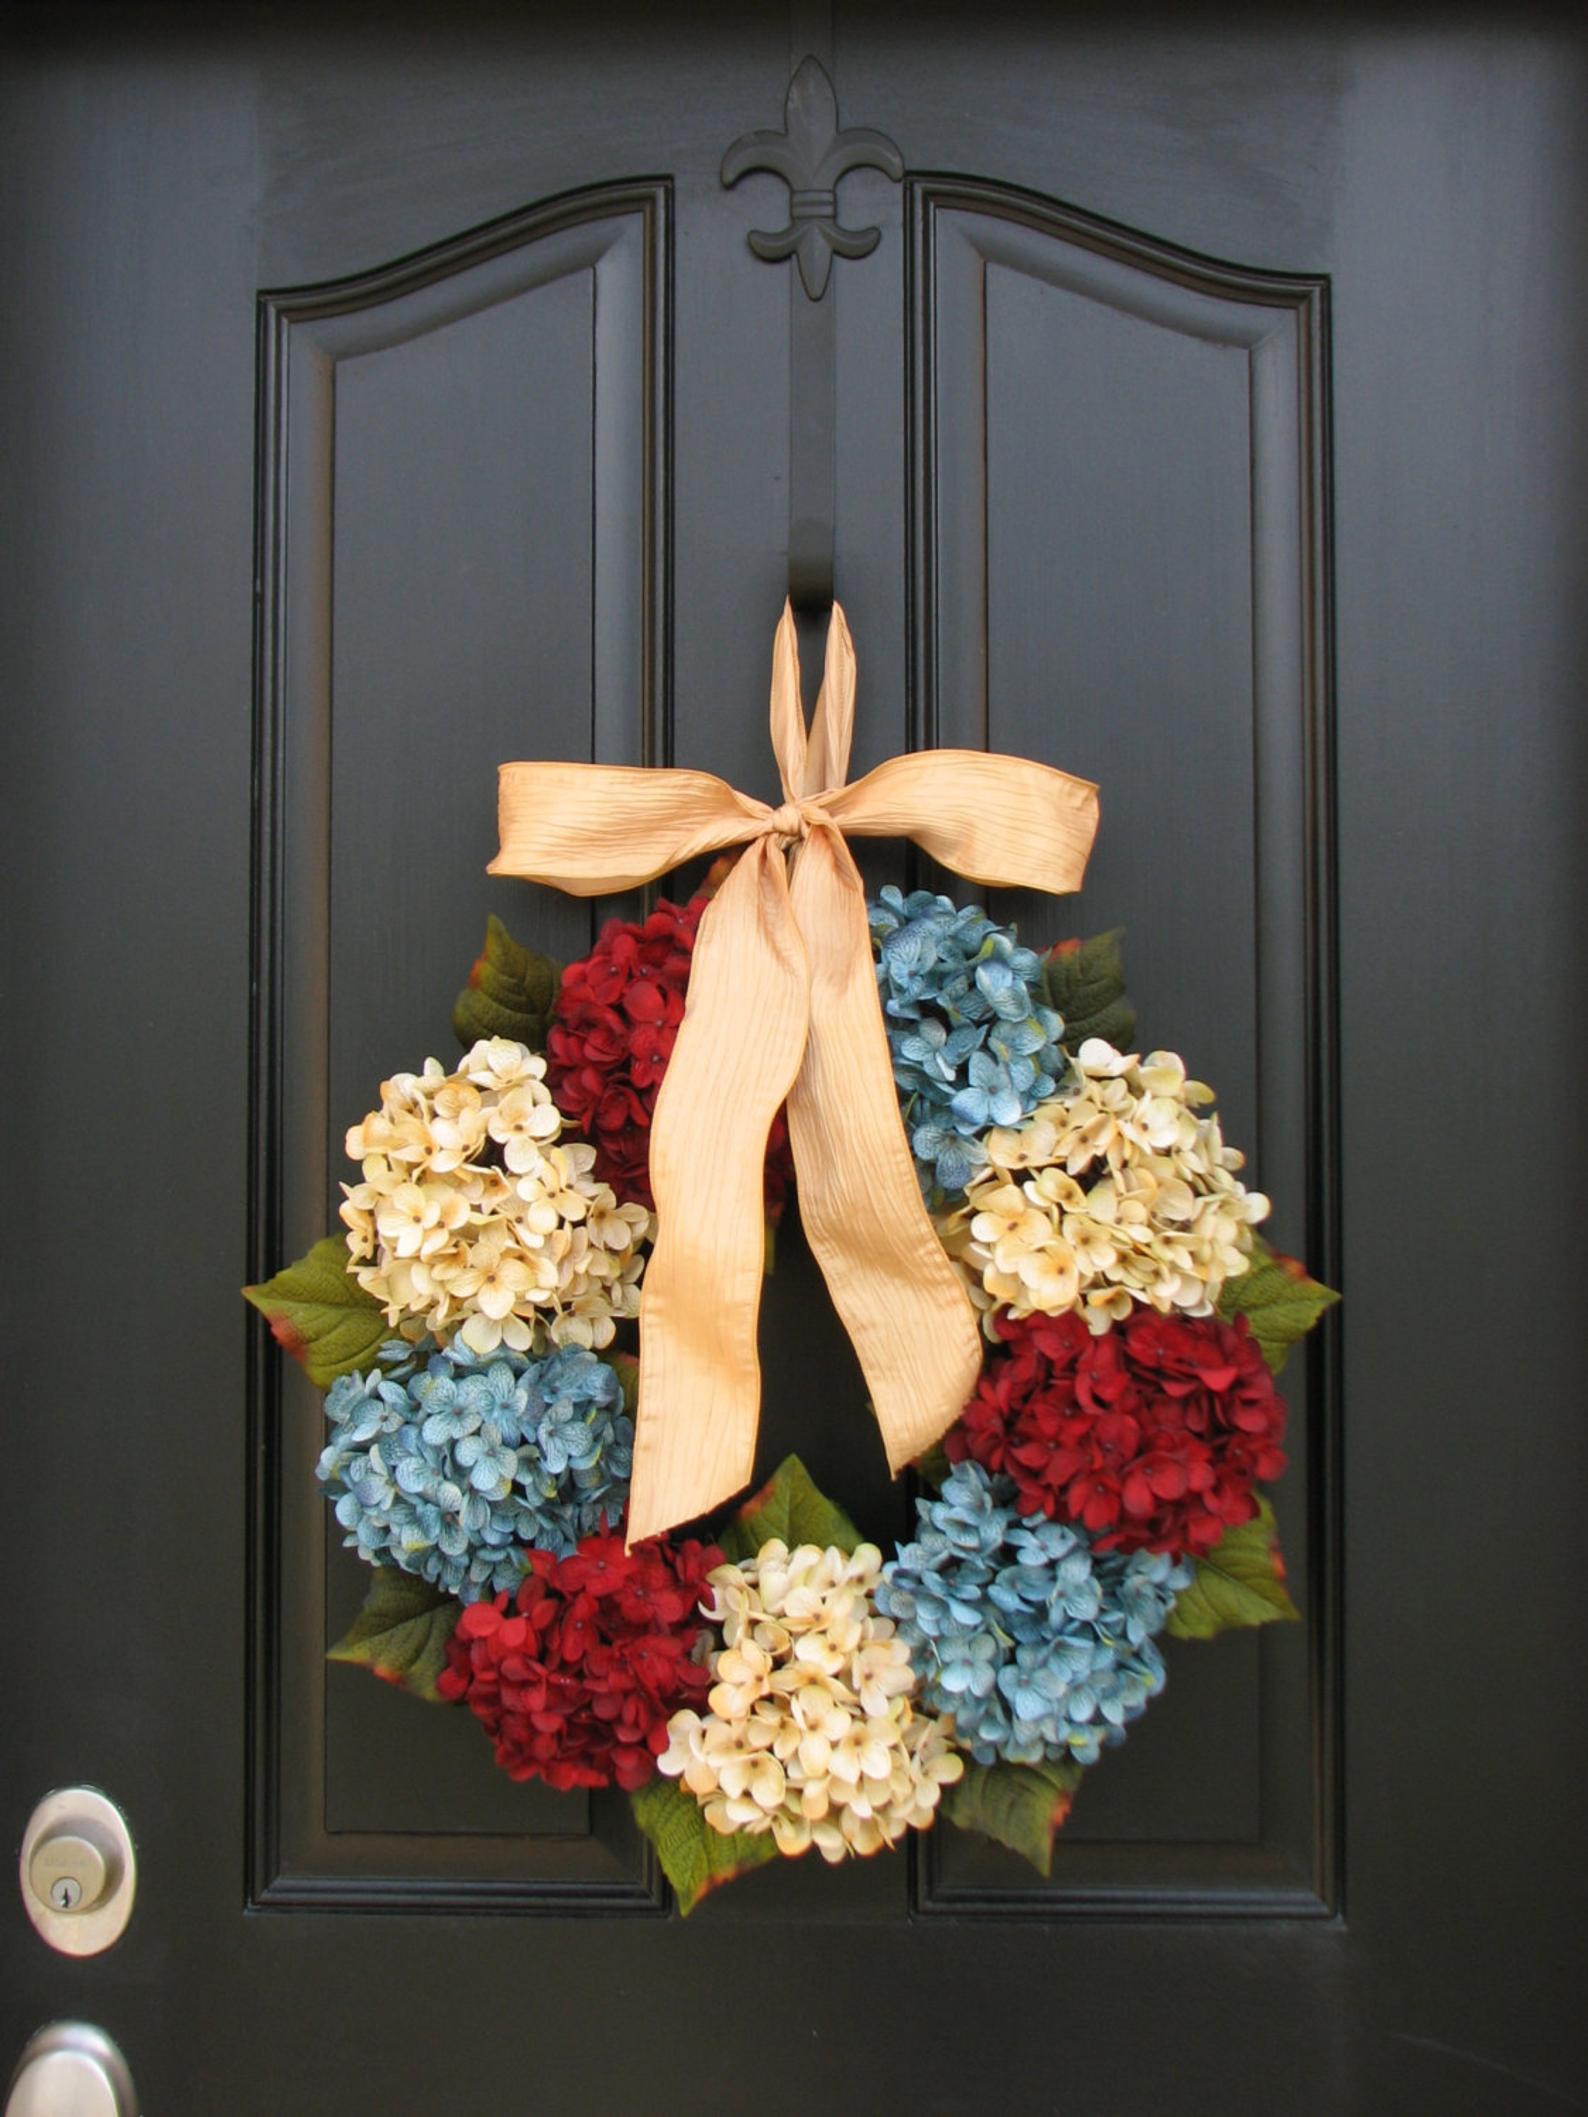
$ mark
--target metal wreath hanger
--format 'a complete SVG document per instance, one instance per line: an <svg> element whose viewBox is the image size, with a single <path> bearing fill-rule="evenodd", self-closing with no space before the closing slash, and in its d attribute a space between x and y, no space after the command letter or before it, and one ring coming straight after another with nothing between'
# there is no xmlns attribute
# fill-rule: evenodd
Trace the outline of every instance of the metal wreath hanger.
<svg viewBox="0 0 1588 2117"><path fill-rule="evenodd" d="M877 248L880 227L845 228L838 218L837 185L843 176L858 168L874 168L901 182L905 165L898 146L882 132L862 127L841 129L833 82L816 56L808 52L793 73L785 97L784 130L746 132L727 149L721 167L721 183L730 188L751 171L767 171L781 178L789 189L789 220L782 229L750 231L747 240L754 255L768 263L796 262L804 298L791 298L788 595L794 610L803 615L825 615L834 603L836 406L836 319L834 303L826 299L834 255L860 260Z"/></svg>

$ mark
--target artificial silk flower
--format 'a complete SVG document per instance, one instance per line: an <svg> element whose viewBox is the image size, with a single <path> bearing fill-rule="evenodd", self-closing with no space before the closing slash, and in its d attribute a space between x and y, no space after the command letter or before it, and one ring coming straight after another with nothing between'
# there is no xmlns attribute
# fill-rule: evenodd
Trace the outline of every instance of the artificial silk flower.
<svg viewBox="0 0 1588 2117"><path fill-rule="evenodd" d="M909 1647L928 1707L951 1716L955 1739L980 1763L1096 1762L1104 1746L1116 1744L1164 1683L1164 1666L1154 1638L1193 1571L1162 1552L1100 1552L1082 1528L1037 1516L1024 1521L1015 1508L1015 1483L967 1460L953 1470L938 1495L918 1499L919 1532L886 1567L876 1597Z"/></svg>
<svg viewBox="0 0 1588 2117"><path fill-rule="evenodd" d="M420 1074L400 1074L382 1085L382 1106L348 1132L348 1151L361 1159L362 1182L344 1188L343 1218L357 1282L381 1303L392 1326L410 1337L458 1338L480 1357L503 1347L521 1353L566 1344L599 1349L611 1343L618 1321L636 1315L651 1217L643 1206L620 1203L594 1175L595 1149L563 1135L563 1119L546 1085L544 1060L508 1038L478 1040L451 1075L432 1058Z"/></svg>
<svg viewBox="0 0 1588 2117"><path fill-rule="evenodd" d="M961 1265L990 1336L1000 1308L1018 1316L1079 1310L1092 1331L1103 1332L1144 1304L1167 1314L1210 1315L1226 1280L1249 1269L1256 1225L1270 1210L1264 1194L1246 1190L1236 1175L1245 1157L1225 1145L1216 1115L1198 1115L1212 1091L1187 1077L1182 1061L1172 1053L1122 1054L1100 1039L1087 1039L1076 1055L1073 1082L1017 1129L994 1128L984 1136L985 1165L970 1179L963 1206L937 1217L944 1244Z"/></svg>
<svg viewBox="0 0 1588 2117"><path fill-rule="evenodd" d="M980 1138L990 1126L1016 1126L1048 1097L1067 1073L1060 1016L1040 999L1041 965L1034 951L1020 946L1014 929L999 926L978 907L956 907L948 897L921 890L906 896L890 885L868 907L879 989L901 1107L925 1194L939 1202L957 1199L985 1159Z"/></svg>
<svg viewBox="0 0 1588 2117"><path fill-rule="evenodd" d="M998 1349L992 1353L962 1418L944 1439L950 1461L972 1460L1012 1481L1021 1516L1041 1515L1084 1526L1098 1551L1143 1549L1202 1555L1257 1512L1254 1484L1283 1474L1286 1407L1244 1319L1172 1317L1141 1308L1106 1333L1094 1335L1078 1315L997 1316Z"/></svg>
<svg viewBox="0 0 1588 2117"><path fill-rule="evenodd" d="M587 1351L568 1347L539 1358L498 1350L482 1360L459 1342L446 1349L393 1341L376 1370L339 1377L325 1400L330 1436L316 1470L350 1546L372 1564L397 1566L468 1602L519 1585L532 1547L563 1555L622 1513L628 1494L633 1434L617 1372Z"/></svg>
<svg viewBox="0 0 1588 2117"><path fill-rule="evenodd" d="M710 1660L711 1685L704 1714L691 1705L673 1716L657 1767L696 1796L709 1826L721 1833L773 1834L780 1852L797 1857L813 1845L829 1863L871 1854L932 1822L942 1789L962 1776L963 1762L950 1745L950 1727L911 1703L916 1685L908 1651L870 1601L882 1567L878 1548L863 1543L853 1552L770 1540L752 1560L714 1569L707 1615L720 1627L724 1645Z"/></svg>
<svg viewBox="0 0 1588 2117"><path fill-rule="evenodd" d="M459 1620L437 1688L444 1698L464 1700L492 1737L498 1764L517 1780L539 1777L558 1789L616 1784L632 1792L654 1776L670 1716L688 1699L701 1697L710 1678L693 1653L703 1629L698 1604L707 1571L721 1553L697 1542L640 1544L628 1553L617 1535L595 1534L563 1558L543 1549L527 1553L529 1570L511 1601L506 1593L473 1604Z"/></svg>

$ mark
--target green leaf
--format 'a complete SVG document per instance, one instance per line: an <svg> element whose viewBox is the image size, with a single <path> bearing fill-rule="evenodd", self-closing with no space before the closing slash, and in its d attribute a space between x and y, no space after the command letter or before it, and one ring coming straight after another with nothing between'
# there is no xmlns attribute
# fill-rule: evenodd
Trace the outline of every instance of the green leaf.
<svg viewBox="0 0 1588 2117"><path fill-rule="evenodd" d="M262 1284L242 1289L244 1295L265 1317L277 1342L301 1363L316 1386L326 1390L338 1376L371 1368L381 1344L394 1335L379 1304L352 1277L346 1240L331 1235L316 1243L309 1253Z"/></svg>
<svg viewBox="0 0 1588 2117"><path fill-rule="evenodd" d="M1300 1616L1285 1586L1285 1567L1278 1543L1274 1513L1266 1498L1259 1496L1257 1517L1228 1531L1208 1556L1195 1559L1195 1579L1177 1598L1165 1626L1171 1637L1207 1640L1230 1628L1260 1626L1277 1620L1298 1621Z"/></svg>
<svg viewBox="0 0 1588 2117"><path fill-rule="evenodd" d="M933 1490L940 1490L954 1468L941 1441L935 1443L911 1464L910 1468Z"/></svg>
<svg viewBox="0 0 1588 2117"><path fill-rule="evenodd" d="M636 1414L639 1379L639 1361L633 1354L621 1351L608 1351L602 1356L607 1364L616 1372L622 1389L625 1412L632 1418Z"/></svg>
<svg viewBox="0 0 1588 2117"><path fill-rule="evenodd" d="M1340 1299L1338 1293L1312 1279L1297 1260L1273 1251L1257 1236L1250 1268L1238 1277L1224 1282L1217 1311L1228 1322L1243 1313L1270 1369L1277 1374L1283 1367L1290 1347L1312 1329L1324 1312Z"/></svg>
<svg viewBox="0 0 1588 2117"><path fill-rule="evenodd" d="M1057 944L1042 960L1043 999L1064 1018L1063 1044L1073 1053L1090 1037L1100 1037L1121 1050L1128 1050L1135 1035L1136 1013L1126 994L1121 953L1122 927L1085 941L1073 940Z"/></svg>
<svg viewBox="0 0 1588 2117"><path fill-rule="evenodd" d="M723 1835L709 1826L698 1800L673 1781L659 1777L630 1795L637 1823L655 1848L683 1916L687 1916L708 1892L777 1857L777 1845L772 1833Z"/></svg>
<svg viewBox="0 0 1588 2117"><path fill-rule="evenodd" d="M750 1558L767 1542L779 1538L791 1549L801 1544L834 1545L849 1553L864 1539L845 1512L819 1492L797 1455L786 1458L769 1482L744 1502L715 1540L731 1562Z"/></svg>
<svg viewBox="0 0 1588 2117"><path fill-rule="evenodd" d="M329 1661L368 1666L380 1678L429 1702L441 1702L435 1681L446 1665L446 1649L463 1608L457 1600L431 1584L392 1566L376 1567L362 1609L345 1636L327 1651Z"/></svg>
<svg viewBox="0 0 1588 2117"><path fill-rule="evenodd" d="M1050 1873L1053 1838L1068 1815L1083 1768L1068 1759L1031 1766L1002 1763L986 1766L968 1761L962 1779L945 1790L942 1805L946 1817L961 1829L977 1831L1016 1852L1045 1877Z"/></svg>
<svg viewBox="0 0 1588 2117"><path fill-rule="evenodd" d="M452 1019L454 1033L466 1048L481 1038L504 1037L523 1043L536 1052L544 1051L548 1022L560 986L561 966L517 943L499 919L489 915L483 952L474 964L467 985L455 1003Z"/></svg>

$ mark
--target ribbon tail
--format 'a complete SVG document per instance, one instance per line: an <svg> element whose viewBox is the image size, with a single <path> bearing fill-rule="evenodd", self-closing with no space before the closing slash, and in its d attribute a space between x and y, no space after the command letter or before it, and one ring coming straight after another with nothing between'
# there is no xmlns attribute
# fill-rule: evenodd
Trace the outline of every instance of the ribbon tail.
<svg viewBox="0 0 1588 2117"><path fill-rule="evenodd" d="M876 983L861 878L837 830L822 825L810 834L796 860L791 888L794 914L810 956L810 1018L803 1065L789 1099L789 1119L803 1229L859 1357L894 1474L930 1447L960 1415L980 1372L982 1348L975 1312L927 1214L901 1122Z"/></svg>
<svg viewBox="0 0 1588 2117"><path fill-rule="evenodd" d="M784 855L774 840L763 836L750 845L703 916L694 947L686 1010L653 1114L650 1166L659 1230L643 1283L638 1407L626 1540L637 1543L708 1511L748 1484L753 1472L761 1384L756 1335L764 1268L764 1166L767 1132L799 1069L808 1025L808 974L804 948L792 915Z"/></svg>

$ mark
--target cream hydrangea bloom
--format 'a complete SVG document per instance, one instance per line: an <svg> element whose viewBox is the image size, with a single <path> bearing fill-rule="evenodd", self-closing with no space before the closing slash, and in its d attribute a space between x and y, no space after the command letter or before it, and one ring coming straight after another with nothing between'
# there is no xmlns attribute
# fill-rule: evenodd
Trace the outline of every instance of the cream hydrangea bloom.
<svg viewBox="0 0 1588 2117"><path fill-rule="evenodd" d="M612 1341L616 1319L635 1315L651 1216L642 1205L621 1203L592 1173L595 1148L562 1136L563 1120L545 1083L545 1061L516 1041L496 1038L477 1041L452 1074L431 1058L421 1074L398 1074L382 1085L382 1105L347 1133L347 1152L362 1163L362 1182L344 1187L342 1214L358 1283L382 1303L393 1326L415 1336L427 1329L445 1343L455 1335L480 1354L504 1344L519 1352L569 1344L600 1348Z"/></svg>
<svg viewBox="0 0 1588 2117"><path fill-rule="evenodd" d="M993 1310L1006 1307L1018 1316L1078 1309L1095 1333L1128 1316L1135 1303L1193 1315L1213 1313L1225 1280L1248 1270L1255 1226L1269 1212L1269 1200L1237 1180L1245 1157L1224 1144L1217 1116L1198 1113L1214 1100L1210 1089L1189 1077L1175 1054L1123 1055L1101 1039L1089 1039L1079 1048L1070 1092L1040 1106L1026 1125L986 1135L987 1164L968 1185L965 1202L937 1221L945 1245L962 1267L991 1336Z"/></svg>
<svg viewBox="0 0 1588 2117"><path fill-rule="evenodd" d="M725 1646L711 1657L709 1712L680 1711L668 1723L669 1745L657 1762L662 1773L682 1780L718 1832L774 1833L780 1852L798 1856L813 1844L828 1862L873 1853L931 1822L943 1787L960 1778L964 1761L949 1745L949 1723L916 1711L910 1700L917 1686L907 1647L870 1600L883 1566L878 1547L863 1543L852 1553L772 1540L749 1562L719 1567L708 1576L715 1599L706 1612L722 1629Z"/></svg>

